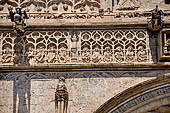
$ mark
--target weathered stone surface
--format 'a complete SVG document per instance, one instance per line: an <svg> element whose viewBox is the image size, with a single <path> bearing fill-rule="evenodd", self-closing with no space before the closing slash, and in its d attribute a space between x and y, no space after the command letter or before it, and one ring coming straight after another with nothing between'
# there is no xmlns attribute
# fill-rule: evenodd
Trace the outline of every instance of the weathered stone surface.
<svg viewBox="0 0 170 113"><path fill-rule="evenodd" d="M113 72L110 71L106 72L82 72L62 73L66 78L66 85L68 90L69 96L68 109L68 113L89 113L93 112L101 105L112 97L126 89L137 84L147 80L152 79L163 74L168 72L164 71L146 72ZM1 91L0 95L1 95L0 101L2 110L0 111L5 112L8 110L11 110L7 113L12 113L12 110L17 112L34 113L42 112L41 113L55 113L55 93L56 87L58 83L58 75L62 75L58 73L10 73L10 74L4 75L4 80L0 81ZM4 87L8 85L10 87ZM8 108L10 106L13 108Z"/></svg>
<svg viewBox="0 0 170 113"><path fill-rule="evenodd" d="M108 100L123 91L137 84L170 73L169 66L169 43L168 44L169 35L165 38L161 33L169 34L170 23L170 11L169 7L170 3L168 0L53 0L2 0L0 3L0 113L56 113L56 99L55 94L59 77L62 76L66 79L66 85L69 97L68 104L68 113L92 113ZM169 89L157 87L156 91L150 92L145 94L126 103L118 108L118 112L124 112L124 110L135 106L152 97L158 98L164 94L165 96ZM157 4L163 12L163 27L162 32L151 33L148 29L148 22L152 20L152 11ZM26 10L29 19L20 21L26 23L27 27L23 33L14 32L14 28L18 27L16 22L11 22L13 15L9 16L8 8L11 9L10 13L22 15L13 10L17 5L21 7L22 11ZM166 99L159 99L157 108L151 108L149 112L160 112L166 107L162 103L170 104ZM161 62L160 57L167 55L165 62ZM156 106L156 101L147 106L142 107ZM164 50L164 54L158 50Z"/></svg>

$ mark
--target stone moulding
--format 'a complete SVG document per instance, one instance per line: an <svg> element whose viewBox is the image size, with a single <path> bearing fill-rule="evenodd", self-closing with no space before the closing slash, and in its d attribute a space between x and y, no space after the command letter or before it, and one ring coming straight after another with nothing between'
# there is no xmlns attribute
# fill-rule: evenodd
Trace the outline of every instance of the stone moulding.
<svg viewBox="0 0 170 113"><path fill-rule="evenodd" d="M168 73L168 75L156 78L157 79L150 80L139 84L126 90L114 97L109 100L96 110L94 113L134 113L140 113L152 111L155 111L159 109L159 107L165 106L170 104L168 100L169 99L170 91L169 82L170 76ZM159 102L160 101L162 102ZM150 107L147 107L148 106Z"/></svg>
<svg viewBox="0 0 170 113"><path fill-rule="evenodd" d="M3 72L28 72L26 71L33 72L58 72L77 71L108 71L137 71L154 70L163 70L170 69L170 65L160 64L155 64L137 65L131 64L133 65L123 64L122 65L116 64L107 64L103 65L63 65L47 66L16 66L0 66L0 71Z"/></svg>
<svg viewBox="0 0 170 113"><path fill-rule="evenodd" d="M45 12L41 13L29 12L27 13L30 20L31 19L45 19L52 20L50 19L54 20L52 19L59 20L67 20L76 19L74 20L81 19L86 19L90 20L99 19L104 19L108 17L111 17L117 19L115 18L120 19L120 18L123 19L131 18L129 19L136 18L151 18L152 14L152 11L143 11L137 10L139 11L120 11L106 12L102 14L98 13L53 13ZM0 18L3 19L7 19L9 18L9 14L7 13L0 13ZM163 16L165 17L169 17L170 15L170 10L164 10Z"/></svg>
<svg viewBox="0 0 170 113"><path fill-rule="evenodd" d="M1 27L0 31L1 31L0 45L1 51L0 50L1 55L0 68L3 71L12 70L16 71L23 70L29 70L38 71L43 69L47 69L44 71L63 71L80 70L84 69L91 70L92 68L96 70L136 70L165 69L169 69L169 64L164 62L155 62L153 58L151 53L156 52L150 49L150 44L149 40L152 40L146 29L147 24L145 24L140 26L130 25L127 27L126 25L116 26L102 26L96 27L82 26L78 26L74 29L71 27L62 27L58 26L52 27L46 27L42 30L39 26L33 27L34 26L29 26L25 39L19 42L20 48L25 48L24 51L16 54L20 54L25 62L25 64L14 64L13 60L16 55L15 51L15 41L16 35L13 31L10 26ZM68 57L62 57L60 50L67 49L65 55ZM163 29L162 33L167 33L168 29ZM120 54L123 46L123 54ZM38 49L40 49L42 53L40 54ZM41 46L46 48L42 50ZM27 49L31 47L35 47L32 49ZM119 40L122 38L123 42ZM110 51L110 47L112 48Z"/></svg>

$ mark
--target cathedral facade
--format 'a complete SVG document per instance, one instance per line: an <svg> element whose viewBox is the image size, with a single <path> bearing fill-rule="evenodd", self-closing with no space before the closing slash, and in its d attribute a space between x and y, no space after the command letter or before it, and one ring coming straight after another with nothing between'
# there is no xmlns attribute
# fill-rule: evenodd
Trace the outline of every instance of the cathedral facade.
<svg viewBox="0 0 170 113"><path fill-rule="evenodd" d="M0 3L0 113L169 113L170 109L170 31L170 4L169 0L1 0Z"/></svg>

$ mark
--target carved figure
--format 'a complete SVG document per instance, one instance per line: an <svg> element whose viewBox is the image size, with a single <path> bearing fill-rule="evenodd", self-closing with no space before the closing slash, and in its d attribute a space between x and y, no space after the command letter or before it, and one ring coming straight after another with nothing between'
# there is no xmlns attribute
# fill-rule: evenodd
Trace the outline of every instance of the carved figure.
<svg viewBox="0 0 170 113"><path fill-rule="evenodd" d="M148 27L150 30L156 32L154 31L159 31L162 27L162 13L163 15L162 9L161 11L158 7L158 4L156 7L152 12L152 17L150 21L148 23Z"/></svg>
<svg viewBox="0 0 170 113"><path fill-rule="evenodd" d="M59 56L59 62L64 63L66 63L68 58L68 54L65 47L61 47L59 50L58 58Z"/></svg>
<svg viewBox="0 0 170 113"><path fill-rule="evenodd" d="M34 50L32 46L30 47L29 48L29 49L27 53L27 57L29 61L30 64L35 63L34 54Z"/></svg>
<svg viewBox="0 0 170 113"><path fill-rule="evenodd" d="M24 65L25 63L24 58L23 49L21 45L16 45L15 48L14 60L14 64L17 65Z"/></svg>
<svg viewBox="0 0 170 113"><path fill-rule="evenodd" d="M55 94L55 99L56 109L56 113L67 113L68 101L69 98L68 95L67 89L65 83L65 78L64 77L60 77L59 80L59 84L58 82L57 88Z"/></svg>
<svg viewBox="0 0 170 113"><path fill-rule="evenodd" d="M55 62L56 54L55 49L52 45L49 49L49 50L47 58L47 62L50 63L54 63Z"/></svg>
<svg viewBox="0 0 170 113"><path fill-rule="evenodd" d="M99 63L101 59L101 56L100 51L98 47L97 46L94 50L92 57L92 61L95 63Z"/></svg>
<svg viewBox="0 0 170 113"><path fill-rule="evenodd" d="M133 62L134 58L134 53L133 48L134 47L130 46L127 48L126 55L126 61L129 62Z"/></svg>
<svg viewBox="0 0 170 113"><path fill-rule="evenodd" d="M16 12L11 11L14 10L12 8L8 8L11 21L15 23L14 27L17 32L24 32L26 27L27 27L25 21L25 19L28 19L28 17L26 13L26 11L21 11L21 8L20 7L16 7Z"/></svg>
<svg viewBox="0 0 170 113"><path fill-rule="evenodd" d="M91 61L90 58L91 54L90 53L90 49L89 51L88 47L84 47L82 53L82 62L87 63L89 63Z"/></svg>
<svg viewBox="0 0 170 113"><path fill-rule="evenodd" d="M115 56L117 62L121 62L124 61L124 56L123 51L121 47L117 47L116 49Z"/></svg>
<svg viewBox="0 0 170 113"><path fill-rule="evenodd" d="M2 55L2 63L10 63L12 60L12 53L10 48L8 47L7 46L4 50L4 51Z"/></svg>
<svg viewBox="0 0 170 113"><path fill-rule="evenodd" d="M138 49L137 58L139 63L140 62L148 60L147 59L147 54L143 46L140 46Z"/></svg>
<svg viewBox="0 0 170 113"><path fill-rule="evenodd" d="M106 47L106 50L104 52L104 59L103 57L104 62L111 62L112 60L112 52L110 48L111 47Z"/></svg>
<svg viewBox="0 0 170 113"><path fill-rule="evenodd" d="M36 56L36 60L39 64L40 63L44 62L45 56L44 48L45 47L41 46L36 50L38 50Z"/></svg>

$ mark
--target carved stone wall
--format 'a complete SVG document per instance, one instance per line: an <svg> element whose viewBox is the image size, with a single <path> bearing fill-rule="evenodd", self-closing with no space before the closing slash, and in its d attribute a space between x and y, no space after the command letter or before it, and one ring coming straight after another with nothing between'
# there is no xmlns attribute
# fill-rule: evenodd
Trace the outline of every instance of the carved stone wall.
<svg viewBox="0 0 170 113"><path fill-rule="evenodd" d="M168 0L1 0L0 3L0 113L55 113L55 93L58 82L58 78L63 75L66 79L66 85L69 97L68 104L68 113L92 113L109 99L134 85L139 84L144 81L158 77L170 72L169 69L170 41L170 8ZM18 7L26 11L29 18L26 22L27 27L21 38L14 32L13 25L9 18L8 7ZM152 33L148 30L148 22L152 17L152 11L157 4L163 12L163 28L160 32ZM119 112L123 112L124 109L133 107L134 104L150 99L158 97L160 92L169 93L169 85L168 89L164 88L155 90L154 92L135 98L124 106L117 106L120 108L111 111ZM156 111L159 107L148 110L150 111Z"/></svg>
<svg viewBox="0 0 170 113"><path fill-rule="evenodd" d="M147 31L142 29L116 30L99 30L95 29L93 30L67 31L59 31L61 30L53 31L35 31L27 33L26 37L22 39L17 43L15 42L16 38L16 34L12 32L1 32L1 38L0 43L1 54L0 65L14 65L14 57L21 56L26 65L31 65L54 64L86 64L93 63L91 64L117 63L143 63L145 62L150 63L154 63L151 54L151 50L149 40L149 36ZM18 50L20 55L18 55L16 51Z"/></svg>
<svg viewBox="0 0 170 113"><path fill-rule="evenodd" d="M4 19L7 18L8 8L9 7L16 7L18 6L27 11L30 18L31 19L82 19L90 19L107 17L108 16L116 18L122 18L127 17L131 18L138 17L147 17L151 16L151 14L150 10L151 10L156 7L155 6L159 4L160 8L164 10L165 10L165 16L169 15L169 3L165 0L155 0L153 1L147 0L106 0L63 0L65 1L59 0L29 0L4 0L0 1L0 17Z"/></svg>
<svg viewBox="0 0 170 113"><path fill-rule="evenodd" d="M169 80L170 78L169 74L164 75L166 76L157 77L157 78L152 80L146 81L128 89L124 91L118 95L112 98L100 107L95 113L136 113L168 113L169 111L169 97L170 93Z"/></svg>
<svg viewBox="0 0 170 113"><path fill-rule="evenodd" d="M165 73L169 73L169 71L163 71L159 70L157 71L104 71L106 72L100 71L91 71L89 72L85 71L77 72L58 72L54 73L50 72L39 73L33 72L21 72L5 73L1 73L0 90L0 107L1 113L30 113L39 113L37 112L46 113L55 113L55 94L56 88L58 84L58 78L63 75L66 79L66 86L68 90L69 97L68 108L68 113L91 113L95 111L101 105L112 97L126 89L144 81L152 79L156 77L164 75Z"/></svg>

